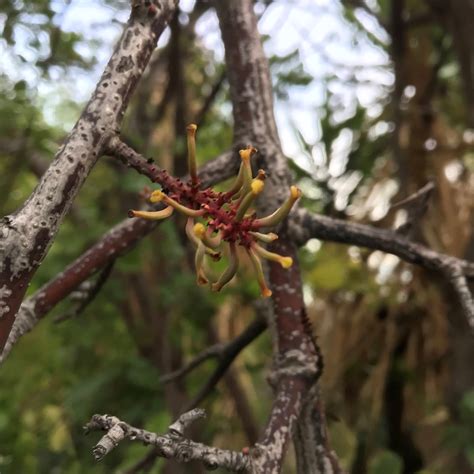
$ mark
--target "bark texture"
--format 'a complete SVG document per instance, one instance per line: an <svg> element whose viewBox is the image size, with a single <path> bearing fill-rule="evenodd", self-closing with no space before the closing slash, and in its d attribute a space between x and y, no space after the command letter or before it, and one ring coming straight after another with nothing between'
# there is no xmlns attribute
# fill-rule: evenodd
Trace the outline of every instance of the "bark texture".
<svg viewBox="0 0 474 474"><path fill-rule="evenodd" d="M61 147L36 188L20 210L2 219L0 226L0 348L3 350L18 310L31 278L45 256L55 237L59 226L92 168L103 152L109 139L118 131L131 96L150 58L158 39L168 22L176 6L177 0L164 0L157 3L133 0L130 18L97 86L77 123Z"/></svg>

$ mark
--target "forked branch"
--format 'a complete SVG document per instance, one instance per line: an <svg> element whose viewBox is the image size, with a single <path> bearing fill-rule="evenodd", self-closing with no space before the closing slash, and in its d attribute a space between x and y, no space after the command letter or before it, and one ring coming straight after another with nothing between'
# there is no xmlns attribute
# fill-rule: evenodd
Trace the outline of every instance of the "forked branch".
<svg viewBox="0 0 474 474"><path fill-rule="evenodd" d="M94 415L84 428L87 435L91 431L103 430L107 432L93 448L93 455L96 460L101 460L125 439L135 440L147 445L156 447L158 456L184 463L196 460L202 462L207 469L212 470L221 467L233 472L242 472L248 468L250 459L248 455L234 451L225 450L198 443L184 437L184 429L191 423L205 416L205 411L201 409L195 409L181 415L176 422L169 426L168 432L162 435L156 434L142 429L136 428L122 421L116 417L108 415Z"/></svg>

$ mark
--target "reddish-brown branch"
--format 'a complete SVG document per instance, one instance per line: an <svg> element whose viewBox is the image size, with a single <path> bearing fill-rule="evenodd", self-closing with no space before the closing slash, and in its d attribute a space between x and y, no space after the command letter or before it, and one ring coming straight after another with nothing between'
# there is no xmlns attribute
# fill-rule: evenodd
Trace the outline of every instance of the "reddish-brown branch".
<svg viewBox="0 0 474 474"><path fill-rule="evenodd" d="M274 366L272 377L275 393L275 399L269 421L263 437L251 451L252 461L252 472L265 473L276 473L280 472L287 445L305 403L312 401L306 398L320 373L320 357L311 336L306 319L296 249L287 232L279 232L280 238L274 243L272 251L292 257L295 265L288 271L277 265L270 265L270 282L273 293L274 317L271 323L274 328ZM285 198L291 178L279 141L273 111L272 89L268 64L258 32L257 23L252 0L243 0L238 2L215 2L226 54L226 63L232 101L235 126L234 133L234 145L238 147L250 143L259 150L258 166L271 171L260 208L262 213L281 204Z"/></svg>

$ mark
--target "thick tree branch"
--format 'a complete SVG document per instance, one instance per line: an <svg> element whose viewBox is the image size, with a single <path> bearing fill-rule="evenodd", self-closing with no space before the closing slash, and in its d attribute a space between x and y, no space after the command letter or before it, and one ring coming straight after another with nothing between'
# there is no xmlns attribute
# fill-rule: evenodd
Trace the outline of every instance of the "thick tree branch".
<svg viewBox="0 0 474 474"><path fill-rule="evenodd" d="M286 270L277 265L270 265L270 284L273 294L274 318L270 323L274 340L274 366L271 376L275 390L275 399L267 426L261 439L251 451L251 473L279 473L288 443L304 405L311 402L307 395L321 373L320 357L308 326L302 294L296 249L287 232L283 228L271 250L293 258L294 264L290 270ZM264 214L281 204L286 197L291 179L286 160L282 152L274 118L272 91L269 69L258 31L252 0L243 0L238 2L215 2L225 49L227 70L233 107L234 124L234 146L238 148L250 144L259 150L256 166L270 171L259 206L259 210Z"/></svg>
<svg viewBox="0 0 474 474"><path fill-rule="evenodd" d="M165 0L158 2L133 0L130 18L95 90L78 121L60 149L36 188L20 210L0 220L0 350L4 347L29 282L45 256L57 233L59 226L92 168L103 151L111 135L119 129L123 116L136 85L143 73L158 40L176 6L176 0Z"/></svg>
<svg viewBox="0 0 474 474"><path fill-rule="evenodd" d="M72 263L62 272L41 288L33 295L24 301L21 306L0 359L0 364L4 361L13 347L23 335L30 331L49 311L85 281L98 271L108 265L118 257L127 253L134 248L137 242L154 230L158 221L150 221L142 219L125 219L110 230L95 244ZM204 186L215 184L234 169L235 158L229 153L220 156L204 165L199 171L199 177ZM147 159L137 154L127 146L126 150L132 152L135 160L131 162L131 166L143 169L143 173L148 176L155 176L150 169L155 165L148 163Z"/></svg>
<svg viewBox="0 0 474 474"><path fill-rule="evenodd" d="M221 467L233 472L241 472L246 470L249 462L249 457L242 453L210 447L183 437L185 426L206 415L203 409L195 409L185 413L174 423L169 428L167 434L160 435L141 429L135 428L113 416L105 415L94 415L89 423L84 427L86 434L91 431L102 430L108 431L99 441L93 449L94 459L100 460L113 450L124 439L136 440L144 444L157 447L158 455L165 458L172 458L180 462L186 463L195 460L201 461L207 469L212 470Z"/></svg>

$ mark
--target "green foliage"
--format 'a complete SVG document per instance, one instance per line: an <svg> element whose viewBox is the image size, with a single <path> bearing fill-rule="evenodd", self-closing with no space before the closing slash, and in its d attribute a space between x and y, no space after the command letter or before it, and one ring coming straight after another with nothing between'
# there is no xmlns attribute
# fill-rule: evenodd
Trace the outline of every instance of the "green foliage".
<svg viewBox="0 0 474 474"><path fill-rule="evenodd" d="M470 391L465 394L460 403L459 410L458 422L449 427L446 433L446 443L453 449L459 452L463 452L471 467L474 469L474 391Z"/></svg>
<svg viewBox="0 0 474 474"><path fill-rule="evenodd" d="M402 474L403 470L403 462L401 457L390 451L381 451L373 457L370 463L369 467L368 474Z"/></svg>

